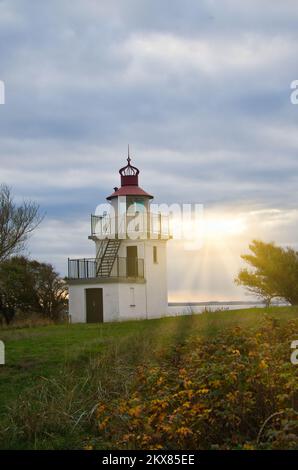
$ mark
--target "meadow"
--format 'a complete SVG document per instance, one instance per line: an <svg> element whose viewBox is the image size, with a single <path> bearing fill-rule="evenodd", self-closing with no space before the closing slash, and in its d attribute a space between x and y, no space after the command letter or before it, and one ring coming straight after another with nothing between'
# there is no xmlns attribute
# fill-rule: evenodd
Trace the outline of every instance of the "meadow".
<svg viewBox="0 0 298 470"><path fill-rule="evenodd" d="M298 400L297 387L298 367L290 364L291 342L298 338L298 307L273 307L275 308L217 312L144 321L135 321L111 324L57 325L0 329L0 338L6 345L6 365L0 367L0 448L5 449L269 449L298 449Z"/></svg>

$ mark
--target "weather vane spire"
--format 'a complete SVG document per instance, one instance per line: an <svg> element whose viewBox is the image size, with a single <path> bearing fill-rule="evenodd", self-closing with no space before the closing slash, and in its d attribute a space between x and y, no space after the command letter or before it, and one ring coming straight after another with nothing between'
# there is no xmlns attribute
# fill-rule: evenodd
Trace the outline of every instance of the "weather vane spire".
<svg viewBox="0 0 298 470"><path fill-rule="evenodd" d="M131 160L130 155L130 147L128 143L128 158L127 159L129 165Z"/></svg>

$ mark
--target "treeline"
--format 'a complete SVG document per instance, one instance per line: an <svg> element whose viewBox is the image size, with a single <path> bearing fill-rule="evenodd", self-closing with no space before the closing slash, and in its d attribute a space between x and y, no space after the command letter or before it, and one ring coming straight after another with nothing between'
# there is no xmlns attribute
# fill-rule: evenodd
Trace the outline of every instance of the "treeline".
<svg viewBox="0 0 298 470"><path fill-rule="evenodd" d="M54 270L52 265L28 259L22 256L17 256L5 261L0 264L0 312L8 325L13 319L18 312L29 315L32 314L39 314L55 321L62 320L66 313L67 301L67 291L65 283Z"/></svg>
<svg viewBox="0 0 298 470"><path fill-rule="evenodd" d="M29 236L40 223L43 218L40 214L38 205L32 202L24 202L18 205L14 202L10 188L5 185L0 185L0 322L10 323L20 315L38 315L54 321L61 320L66 315L67 307L67 290L65 282L59 276L51 264L43 263L29 259L21 254L25 247Z"/></svg>

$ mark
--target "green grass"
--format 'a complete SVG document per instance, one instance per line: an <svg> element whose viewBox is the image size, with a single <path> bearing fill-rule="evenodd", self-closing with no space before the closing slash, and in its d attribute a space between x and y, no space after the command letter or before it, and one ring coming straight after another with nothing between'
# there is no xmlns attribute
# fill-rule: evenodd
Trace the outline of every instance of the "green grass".
<svg viewBox="0 0 298 470"><path fill-rule="evenodd" d="M204 338L213 338L224 329L235 326L257 331L261 326L264 317L269 316L276 319L281 323L298 318L298 307L276 307L268 309L251 309L235 311L229 311L143 321L134 321L96 325L76 324L0 330L0 338L6 345L6 366L0 366L0 417L2 424L0 431L0 448L78 448L84 446L85 439L95 434L92 409L102 398L128 389L135 367L144 360L153 360L155 351L165 351L167 355L178 345L183 343L191 334Z"/></svg>

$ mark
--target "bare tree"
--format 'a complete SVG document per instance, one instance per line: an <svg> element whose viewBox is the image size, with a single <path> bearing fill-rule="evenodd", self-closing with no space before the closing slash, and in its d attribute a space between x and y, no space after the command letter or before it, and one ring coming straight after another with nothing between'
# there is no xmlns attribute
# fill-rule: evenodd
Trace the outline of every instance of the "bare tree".
<svg viewBox="0 0 298 470"><path fill-rule="evenodd" d="M24 245L32 231L38 226L42 219L39 213L39 206L32 202L24 202L20 205L16 205L13 199L10 188L6 185L0 185L0 262L23 249Z"/></svg>

